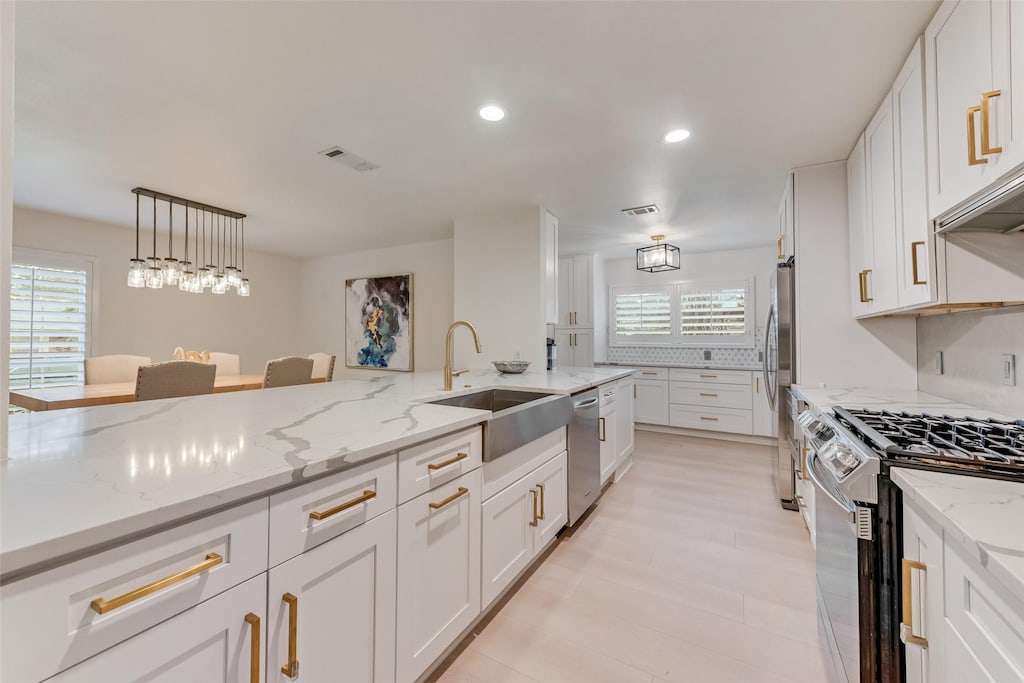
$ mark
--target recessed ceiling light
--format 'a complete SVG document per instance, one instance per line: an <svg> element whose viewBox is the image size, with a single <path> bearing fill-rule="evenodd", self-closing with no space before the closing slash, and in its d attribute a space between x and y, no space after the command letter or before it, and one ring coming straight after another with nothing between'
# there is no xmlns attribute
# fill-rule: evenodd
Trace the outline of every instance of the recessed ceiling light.
<svg viewBox="0 0 1024 683"><path fill-rule="evenodd" d="M479 113L480 117L488 121L496 122L504 119L505 113L503 109L495 105L487 105L480 108Z"/></svg>
<svg viewBox="0 0 1024 683"><path fill-rule="evenodd" d="M667 143L673 143L682 141L686 139L690 136L690 131L683 129L679 129L668 132L664 137L664 141Z"/></svg>

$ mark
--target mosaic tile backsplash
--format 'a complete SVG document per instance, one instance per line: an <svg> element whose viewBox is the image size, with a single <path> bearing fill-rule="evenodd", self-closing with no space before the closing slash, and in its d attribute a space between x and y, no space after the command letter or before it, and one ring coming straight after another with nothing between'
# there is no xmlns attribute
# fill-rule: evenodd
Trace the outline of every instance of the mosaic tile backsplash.
<svg viewBox="0 0 1024 683"><path fill-rule="evenodd" d="M759 329L755 339L754 348L645 347L609 346L607 350L607 361L617 363L636 363L694 365L709 363L718 365L759 368L762 362L758 353L763 349L763 335ZM710 351L711 359L705 359L705 351Z"/></svg>

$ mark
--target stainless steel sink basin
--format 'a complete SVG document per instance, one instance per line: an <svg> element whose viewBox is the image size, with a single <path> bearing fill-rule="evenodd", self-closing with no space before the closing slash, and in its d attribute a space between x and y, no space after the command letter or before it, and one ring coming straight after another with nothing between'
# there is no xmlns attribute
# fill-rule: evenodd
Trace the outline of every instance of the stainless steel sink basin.
<svg viewBox="0 0 1024 683"><path fill-rule="evenodd" d="M490 461L508 453L558 428L568 424L571 410L570 396L501 389L491 389L428 401L432 404L478 409L490 411L493 415L484 423L483 440L483 461Z"/></svg>

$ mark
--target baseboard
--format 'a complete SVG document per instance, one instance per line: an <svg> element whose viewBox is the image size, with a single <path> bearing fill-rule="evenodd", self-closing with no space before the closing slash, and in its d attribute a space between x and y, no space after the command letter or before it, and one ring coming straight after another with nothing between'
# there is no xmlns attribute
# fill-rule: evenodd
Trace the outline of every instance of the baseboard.
<svg viewBox="0 0 1024 683"><path fill-rule="evenodd" d="M633 455L631 451L623 463L618 466L612 480L614 484L622 480L625 475L631 468L633 464Z"/></svg>
<svg viewBox="0 0 1024 683"><path fill-rule="evenodd" d="M778 442L777 438L771 437L693 429L649 424L635 423L635 430L674 435L690 436L709 439L768 446L777 446Z"/></svg>

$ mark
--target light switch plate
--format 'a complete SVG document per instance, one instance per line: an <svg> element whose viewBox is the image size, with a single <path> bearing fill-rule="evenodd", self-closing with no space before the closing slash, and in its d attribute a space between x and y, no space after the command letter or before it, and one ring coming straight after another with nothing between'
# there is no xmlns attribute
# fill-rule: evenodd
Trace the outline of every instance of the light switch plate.
<svg viewBox="0 0 1024 683"><path fill-rule="evenodd" d="M943 351L936 351L934 359L934 371L936 375L941 375L944 373L943 362Z"/></svg>
<svg viewBox="0 0 1024 683"><path fill-rule="evenodd" d="M1015 354L1002 354L1003 370L1003 384L1011 386L1016 386L1016 379Z"/></svg>

